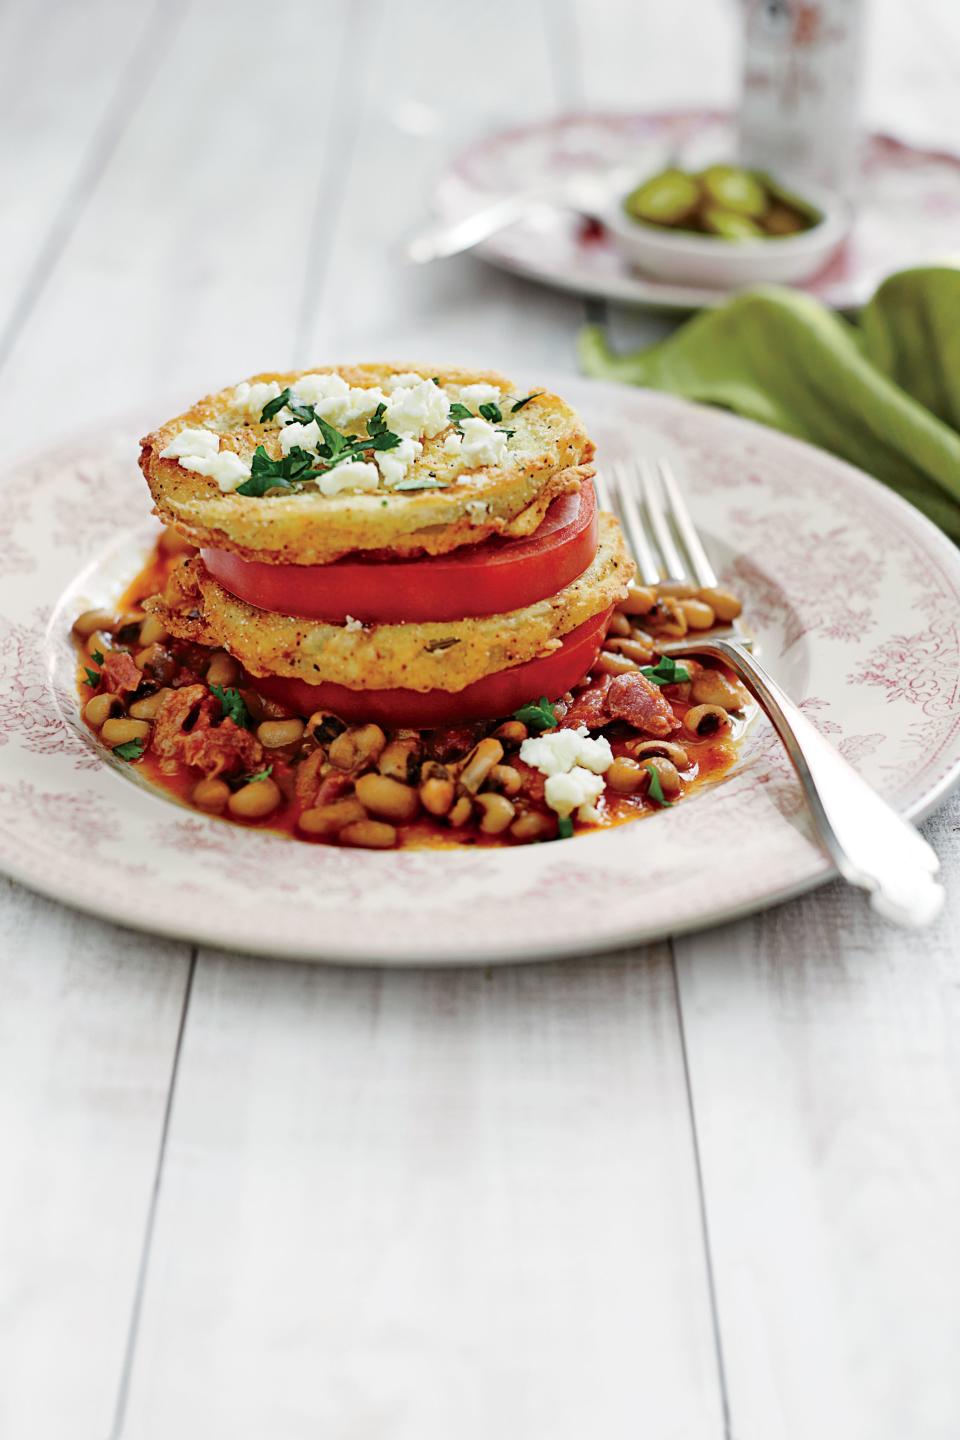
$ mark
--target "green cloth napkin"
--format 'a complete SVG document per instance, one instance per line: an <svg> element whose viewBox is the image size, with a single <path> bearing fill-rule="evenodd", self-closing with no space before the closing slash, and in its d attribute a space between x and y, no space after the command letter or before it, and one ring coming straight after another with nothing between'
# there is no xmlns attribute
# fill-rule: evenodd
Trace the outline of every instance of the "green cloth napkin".
<svg viewBox="0 0 960 1440"><path fill-rule="evenodd" d="M702 312L665 340L631 355L616 356L599 326L588 326L580 336L580 357L584 372L593 377L630 382L723 407L813 443L862 468L911 501L958 542L960 534L960 269L929 267L900 272L886 279L852 324L802 292L766 286L735 296L714 311Z"/></svg>

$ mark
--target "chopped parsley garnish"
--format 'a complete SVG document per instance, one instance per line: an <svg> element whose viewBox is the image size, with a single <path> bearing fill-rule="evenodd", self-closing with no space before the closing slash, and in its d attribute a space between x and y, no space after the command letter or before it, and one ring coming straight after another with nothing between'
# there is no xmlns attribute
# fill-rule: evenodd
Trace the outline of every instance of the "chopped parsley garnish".
<svg viewBox="0 0 960 1440"><path fill-rule="evenodd" d="M99 685L101 678L100 671L87 666L84 667L86 677L85 684L94 689ZM96 666L102 666L104 662L104 655L98 650L94 650L91 654L91 658Z"/></svg>
<svg viewBox="0 0 960 1440"><path fill-rule="evenodd" d="M479 407L479 415L490 423L496 423L501 421L503 417L500 407L495 402L484 402Z"/></svg>
<svg viewBox="0 0 960 1440"><path fill-rule="evenodd" d="M558 724L558 718L551 704L546 696L541 696L536 703L529 703L514 712L514 718L525 724L527 728L535 732L556 728Z"/></svg>
<svg viewBox="0 0 960 1440"><path fill-rule="evenodd" d="M243 784L250 784L267 779L271 775L273 768L272 764L264 769L254 774L243 777Z"/></svg>
<svg viewBox="0 0 960 1440"><path fill-rule="evenodd" d="M455 402L450 405L449 412L449 417L459 431L461 421L468 418L474 418L472 413L468 407L459 402Z"/></svg>
<svg viewBox="0 0 960 1440"><path fill-rule="evenodd" d="M522 409L534 399L544 392L534 392L516 401L511 407L511 413L516 413Z"/></svg>
<svg viewBox="0 0 960 1440"><path fill-rule="evenodd" d="M253 728L252 719L243 698L236 688L226 688L213 683L209 688L212 694L220 701L223 719L230 719L239 727L249 730Z"/></svg>
<svg viewBox="0 0 960 1440"><path fill-rule="evenodd" d="M563 839L572 838L574 834L574 824L571 816L559 817L558 824L558 838Z"/></svg>
<svg viewBox="0 0 960 1440"><path fill-rule="evenodd" d="M284 388L280 394L266 404L261 412L260 423L265 424L277 414L281 409L290 404L291 398L291 392L289 388Z"/></svg>
<svg viewBox="0 0 960 1440"><path fill-rule="evenodd" d="M401 481L392 487L393 490L406 492L439 488L445 488L445 482L433 479L412 477Z"/></svg>
<svg viewBox="0 0 960 1440"><path fill-rule="evenodd" d="M236 489L238 494L253 497L262 497L270 488L292 489L304 480L324 474L323 470L313 468L315 458L301 447L294 446L287 455L278 460L272 460L261 444L255 451L251 461L251 477Z"/></svg>
<svg viewBox="0 0 960 1440"><path fill-rule="evenodd" d="M499 433L503 433L508 439L512 438L515 433L515 429L508 428L502 427L498 427Z"/></svg>
<svg viewBox="0 0 960 1440"><path fill-rule="evenodd" d="M656 768L651 762L645 765L649 775L648 796L661 807L669 807L673 802L667 800L663 791L660 776Z"/></svg>
<svg viewBox="0 0 960 1440"><path fill-rule="evenodd" d="M682 664L678 665L672 657L664 655L660 658L655 666L641 667L640 673L646 678L658 686L683 683L690 681L691 677L689 670Z"/></svg>
<svg viewBox="0 0 960 1440"><path fill-rule="evenodd" d="M144 754L145 743L142 738L136 738L113 748L113 754L126 761L138 760Z"/></svg>
<svg viewBox="0 0 960 1440"><path fill-rule="evenodd" d="M262 420L271 418L285 403L300 424L316 423L322 438L315 456L300 446L292 446L288 454L276 460L271 459L262 445L257 447L251 462L251 477L237 488L237 493L249 497L262 497L268 490L276 488L294 490L308 480L320 477L336 465L349 460L363 459L369 451L387 451L401 445L401 436L391 431L383 418L386 407L382 401L366 423L366 435L353 436L339 431L321 416L313 406L300 404L290 398L286 389L263 409Z"/></svg>

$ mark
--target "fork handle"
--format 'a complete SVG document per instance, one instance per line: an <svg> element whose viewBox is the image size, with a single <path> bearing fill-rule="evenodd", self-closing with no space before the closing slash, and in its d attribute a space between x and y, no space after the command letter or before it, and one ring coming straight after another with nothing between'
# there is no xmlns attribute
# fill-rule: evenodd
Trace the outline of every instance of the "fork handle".
<svg viewBox="0 0 960 1440"><path fill-rule="evenodd" d="M936 918L944 902L944 890L935 878L940 864L934 851L911 824L903 819L857 773L811 723L755 657L735 643L720 639L699 641L666 648L670 654L706 654L722 659L749 689L772 722L799 777L821 843L846 881L869 891L871 906L888 920L907 927L926 926Z"/></svg>

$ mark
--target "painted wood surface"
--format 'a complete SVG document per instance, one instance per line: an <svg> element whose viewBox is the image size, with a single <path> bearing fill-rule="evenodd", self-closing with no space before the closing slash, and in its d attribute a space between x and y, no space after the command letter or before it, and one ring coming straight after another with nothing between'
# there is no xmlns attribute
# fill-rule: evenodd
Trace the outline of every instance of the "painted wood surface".
<svg viewBox="0 0 960 1440"><path fill-rule="evenodd" d="M881 924L840 885L738 925L636 953L485 974L360 974L203 953L121 931L5 885L0 888L0 1433L17 1437L415 1436L646 1436L674 1440L952 1440L960 1432L957 1111L958 902L931 934L908 937ZM20 0L0 7L0 420L8 456L131 408L148 415L260 367L380 355L484 362L521 375L572 370L581 304L462 258L425 272L403 269L398 251L447 155L488 128L566 108L729 102L735 92L735 7L724 0L487 3L280 0L266 12L249 0L115 1ZM960 23L932 0L909 9L875 0L868 107L926 138L955 130ZM955 886L960 866L960 805L955 799L925 826ZM654 338L667 322L622 313L610 317L622 338Z"/></svg>

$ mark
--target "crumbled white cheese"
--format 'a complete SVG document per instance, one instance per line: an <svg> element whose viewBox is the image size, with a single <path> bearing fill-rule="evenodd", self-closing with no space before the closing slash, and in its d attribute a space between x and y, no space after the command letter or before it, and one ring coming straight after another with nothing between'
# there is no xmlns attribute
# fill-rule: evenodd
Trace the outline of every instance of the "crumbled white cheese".
<svg viewBox="0 0 960 1440"><path fill-rule="evenodd" d="M458 398L464 405L475 408L484 403L499 403L501 396L500 388L485 382L480 382L461 387Z"/></svg>
<svg viewBox="0 0 960 1440"><path fill-rule="evenodd" d="M178 459L185 456L210 458L219 452L220 437L210 429L185 427L172 437L169 443L160 453L160 458L173 458Z"/></svg>
<svg viewBox="0 0 960 1440"><path fill-rule="evenodd" d="M594 803L604 791L604 781L602 775L595 774L583 767L576 766L568 772L551 775L546 781L544 788L544 797L548 807L552 809L562 818L568 817L576 808L579 820L588 823L598 818Z"/></svg>
<svg viewBox="0 0 960 1440"><path fill-rule="evenodd" d="M302 403L312 405L318 414L329 423L340 429L356 421L369 418L386 398L378 387L350 387L339 374L331 372L310 374L295 382L291 388L296 399Z"/></svg>
<svg viewBox="0 0 960 1440"><path fill-rule="evenodd" d="M284 455L288 455L293 447L297 447L313 452L319 447L321 437L319 427L316 421L312 421L307 424L295 422L285 426L280 432L279 441L281 450Z"/></svg>
<svg viewBox="0 0 960 1440"><path fill-rule="evenodd" d="M180 459L180 464L186 469L214 479L223 493L233 492L251 476L250 467L233 451L225 451L214 456L185 456Z"/></svg>
<svg viewBox="0 0 960 1440"><path fill-rule="evenodd" d="M385 392L390 394L399 389L407 389L420 384L425 379L422 375L412 372L401 372L388 376L382 383L382 387Z"/></svg>
<svg viewBox="0 0 960 1440"><path fill-rule="evenodd" d="M394 486L405 479L412 465L419 459L423 452L422 442L409 438L405 438L393 449L375 452L375 460L386 486Z"/></svg>
<svg viewBox="0 0 960 1440"><path fill-rule="evenodd" d="M231 451L219 452L220 437L208 429L186 427L176 434L160 454L161 458L176 458L183 468L215 480L223 493L235 490L250 477L250 468L238 455Z"/></svg>
<svg viewBox="0 0 960 1440"><path fill-rule="evenodd" d="M463 443L463 435L453 430L450 434L445 437L443 444L443 450L446 455L459 458Z"/></svg>
<svg viewBox="0 0 960 1440"><path fill-rule="evenodd" d="M585 725L575 729L561 729L526 739L520 747L520 759L547 777L571 771L577 765L597 774L603 774L612 763L614 758L608 740L604 737L591 738Z"/></svg>
<svg viewBox="0 0 960 1440"><path fill-rule="evenodd" d="M363 630L363 624L360 620L347 614L345 618L344 630L348 632L355 633Z"/></svg>
<svg viewBox="0 0 960 1440"><path fill-rule="evenodd" d="M432 380L421 380L415 385L398 389L392 392L386 402L385 420L389 429L403 436L433 438L449 424L449 398L443 389L433 384Z"/></svg>
<svg viewBox="0 0 960 1440"><path fill-rule="evenodd" d="M317 482L322 495L330 496L349 491L372 491L378 489L380 476L376 465L362 461L345 461L322 475Z"/></svg>
<svg viewBox="0 0 960 1440"><path fill-rule="evenodd" d="M481 418L470 418L459 421L463 434L463 442L460 453L465 465L469 468L485 465L499 464L505 459L507 451L507 437L503 432L498 430L489 422Z"/></svg>
<svg viewBox="0 0 960 1440"><path fill-rule="evenodd" d="M255 423L259 423L262 412L265 406L280 394L280 385L274 381L249 383L245 381L240 383L234 390L232 400L232 408Z"/></svg>
<svg viewBox="0 0 960 1440"><path fill-rule="evenodd" d="M350 388L340 375L330 372L311 373L301 377L290 387L295 398L304 404L315 405L321 401L336 397L347 396Z"/></svg>

